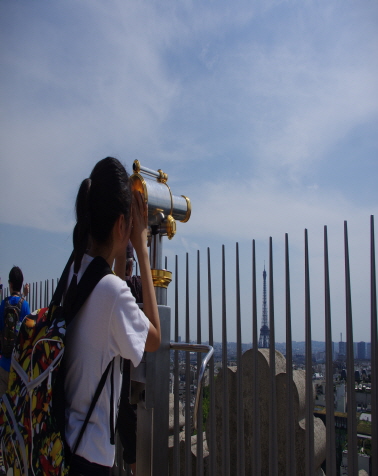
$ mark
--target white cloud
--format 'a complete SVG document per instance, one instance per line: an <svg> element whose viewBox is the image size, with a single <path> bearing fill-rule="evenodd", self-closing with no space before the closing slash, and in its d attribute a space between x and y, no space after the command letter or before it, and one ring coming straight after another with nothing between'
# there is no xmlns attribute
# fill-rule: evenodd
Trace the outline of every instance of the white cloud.
<svg viewBox="0 0 378 476"><path fill-rule="evenodd" d="M237 9L225 2L220 9L214 2L202 7L185 1L181 5L115 1L112 9L100 2L67 3L48 10L25 7L25 17L19 9L14 17L13 34L7 37L8 46L2 54L8 72L4 73L1 161L0 200L5 204L10 193L7 185L17 183L18 169L27 178L19 191L19 199L12 208L2 207L0 221L66 231L72 227L73 205L78 184L90 171L95 161L109 154L118 156L130 165L136 157L148 166L166 169L171 178L184 181L194 205L193 219L200 220L202 229L214 230L226 213L236 229L248 216L250 225L241 227L241 233L257 230L269 233L267 217L277 230L302 218L331 223L346 211L357 216L360 211L353 203L353 190L347 199L312 178L312 173L327 168L326 158L335 145L343 142L353 128L377 116L378 105L375 86L378 68L373 52L377 37L369 22L368 14L350 6L341 15L337 8L313 3L295 8L293 2L274 2L253 8L246 1ZM205 210L211 210L211 226L206 226Z"/></svg>
<svg viewBox="0 0 378 476"><path fill-rule="evenodd" d="M128 9L128 16L122 11L122 21L115 22L115 11L111 14L97 3L95 8L86 6L93 22L90 28L79 30L77 23L85 19L73 18L73 26L69 24L57 25L55 21L33 12L24 32L18 31L21 25L15 25L15 31L3 58L9 74L3 73L2 151L1 202L5 204L10 192L9 187L17 184L20 173L24 177L22 187L17 187L18 199L11 208L2 207L0 221L16 224L21 223L39 228L66 230L72 226L72 212L75 194L80 181L89 174L95 162L105 155L112 154L121 158L130 157L128 165L136 158L157 149L159 141L158 131L175 93L175 86L165 75L159 53L160 42L154 42L154 30L161 28L155 18L138 7ZM19 48L25 37L31 40ZM69 8L63 12L66 17L70 13ZM73 31L73 38L67 37L67 33ZM141 19L148 31L141 28Z"/></svg>
<svg viewBox="0 0 378 476"><path fill-rule="evenodd" d="M169 175L173 193L189 195L194 210L189 223L178 226L178 236L166 246L170 259L176 251L192 251L219 241L282 239L288 231L295 261L303 249L303 228L309 227L313 262L318 271L321 253L323 225L328 225L332 234L330 246L338 268L342 268L342 223L347 218L351 231L351 246L360 250L353 262L357 277L363 273L366 251L360 247L366 240L369 214L378 214L374 182L369 205L359 205L360 190L352 187L353 173L340 173L348 193L342 193L340 184L322 179L332 167L338 168L349 149L348 138L354 130L377 121L378 109L376 82L378 71L376 48L378 37L375 22L377 8L375 4L346 1L341 5L319 2L275 1L230 3L226 1L200 3L188 1L139 2L119 0L105 3L97 0L69 1L53 3L3 0L0 7L0 38L2 42L0 156L0 222L27 225L40 229L68 232L72 229L74 200L79 183L90 171L96 161L106 155L118 156L130 166L135 157L150 168L162 168ZM377 176L376 146L367 149L363 141L355 143L356 161L368 153L366 170L370 177Z"/></svg>
<svg viewBox="0 0 378 476"><path fill-rule="evenodd" d="M269 236L278 237L283 237L285 232L293 236L293 245L301 247L303 243L303 228L308 228L316 233L322 233L324 225L338 228L342 234L344 219L353 223L354 233L361 237L359 230L367 228L371 214L378 215L378 202L372 203L370 207L357 206L353 201L336 192L329 191L318 188L301 188L283 189L278 182L256 180L248 177L236 179L231 177L224 182L215 184L210 181L193 186L192 190L187 191L188 196L192 197L192 218L185 226L186 235L195 236L201 229L201 234L209 237L213 235L230 240L251 239L266 240Z"/></svg>

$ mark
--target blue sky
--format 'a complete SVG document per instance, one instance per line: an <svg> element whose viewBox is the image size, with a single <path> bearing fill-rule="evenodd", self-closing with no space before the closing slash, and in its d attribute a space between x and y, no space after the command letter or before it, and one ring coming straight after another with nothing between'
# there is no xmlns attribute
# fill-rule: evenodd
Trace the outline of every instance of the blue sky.
<svg viewBox="0 0 378 476"><path fill-rule="evenodd" d="M178 225L178 235L164 246L172 267L175 253L183 263L187 251L195 262L197 248L203 261L209 245L217 274L221 247L224 243L231 262L237 240L243 257L242 276L244 294L249 297L251 239L257 239L258 273L268 261L267 246L270 235L275 243L277 340L284 341L282 260L284 233L290 234L293 288L298 309L293 309L294 339L303 341L303 229L309 229L311 278L314 317L313 338L324 340L322 300L322 227L327 224L330 242L335 341L345 329L343 266L343 221L347 219L350 236L354 316L356 340L368 340L368 280L369 215L377 216L378 86L378 4L373 1L174 1L88 0L59 2L2 0L0 4L1 159L0 186L0 275L5 282L11 265L20 264L28 281L58 277L71 247L74 201L80 181L88 176L96 161L110 154L121 159L130 171L134 159L151 168L167 171L173 193L189 195L194 209L190 222ZM243 306L245 342L250 342L249 308ZM231 315L235 310L230 289L228 303ZM234 324L229 329L229 340L234 340Z"/></svg>

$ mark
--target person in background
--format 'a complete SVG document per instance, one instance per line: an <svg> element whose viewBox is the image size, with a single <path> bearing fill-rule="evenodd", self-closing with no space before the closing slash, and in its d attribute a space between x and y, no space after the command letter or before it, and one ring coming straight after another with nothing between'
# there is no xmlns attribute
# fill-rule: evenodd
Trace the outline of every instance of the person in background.
<svg viewBox="0 0 378 476"><path fill-rule="evenodd" d="M29 292L29 285L26 283L23 289L24 298L21 294L21 290L23 285L23 274L20 268L15 265L10 271L8 280L10 295L1 302L0 309L0 331L2 347L0 351L0 396L2 395L7 391L11 361L10 349L6 350L4 343L5 338L7 341L7 349L10 345L9 338L14 338L13 331L15 334L18 330L17 325L14 329L14 331L5 329L5 320L7 321L5 314L9 312L10 306L14 308L12 310L20 323L26 315L30 314L29 303L25 300Z"/></svg>
<svg viewBox="0 0 378 476"><path fill-rule="evenodd" d="M121 389L121 358L131 360L134 366L138 366L145 351L152 352L159 348L161 339L159 314L151 275L147 245L147 206L139 192L132 192L129 177L123 165L115 158L107 157L96 164L89 178L81 182L76 201L76 223L73 234L74 250L74 260L69 277L69 284L65 298L69 302L76 293L77 285L92 259L99 256L105 259L114 272L102 278L67 329L65 357L66 441L72 450L100 379L108 365L114 359L113 389L110 377L106 382L75 454L70 461L70 476L108 476L114 463L115 448L110 441L111 431L109 421L110 415L114 415L112 422L114 426ZM126 248L130 239L138 258L143 290L143 312L139 307L125 281Z"/></svg>
<svg viewBox="0 0 378 476"><path fill-rule="evenodd" d="M125 278L126 282L130 289L137 303L143 303L142 281L140 276L133 275L133 269L135 262L134 249L130 241L127 246L126 255L126 274Z"/></svg>

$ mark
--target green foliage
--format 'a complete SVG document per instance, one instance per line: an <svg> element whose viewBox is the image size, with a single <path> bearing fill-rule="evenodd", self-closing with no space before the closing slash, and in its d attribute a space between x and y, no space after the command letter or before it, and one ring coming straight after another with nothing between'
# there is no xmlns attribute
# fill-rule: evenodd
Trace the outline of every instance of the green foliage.
<svg viewBox="0 0 378 476"><path fill-rule="evenodd" d="M359 420L358 423L357 428L357 432L360 433L367 435L371 435L371 422L363 420Z"/></svg>
<svg viewBox="0 0 378 476"><path fill-rule="evenodd" d="M211 387L207 386L203 388L203 398L202 402L203 418L203 426L205 427L209 414L210 410L210 388Z"/></svg>
<svg viewBox="0 0 378 476"><path fill-rule="evenodd" d="M364 453L368 455L369 456L371 456L372 448L372 444L370 439L366 439L364 442Z"/></svg>

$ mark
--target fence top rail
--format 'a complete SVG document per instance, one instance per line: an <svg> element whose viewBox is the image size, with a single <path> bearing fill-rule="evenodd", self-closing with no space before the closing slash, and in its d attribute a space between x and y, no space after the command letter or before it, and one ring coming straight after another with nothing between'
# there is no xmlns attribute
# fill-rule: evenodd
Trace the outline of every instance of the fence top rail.
<svg viewBox="0 0 378 476"><path fill-rule="evenodd" d="M200 344L178 343L171 343L170 346L172 350L178 350L190 352L198 352L207 353L202 361L197 384L197 390L193 418L194 428L197 429L197 418L198 410L202 389L202 385L206 367L213 354L214 350L212 346L208 345Z"/></svg>
<svg viewBox="0 0 378 476"><path fill-rule="evenodd" d="M199 344L179 343L170 343L170 346L172 350L186 351L189 352L198 352L205 353L209 352L214 349L213 348L212 346L204 344ZM211 354L213 353L212 351Z"/></svg>

